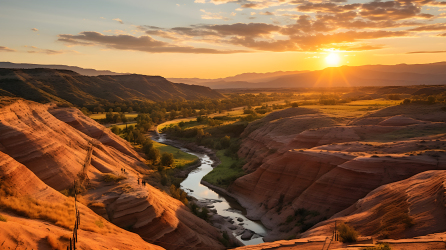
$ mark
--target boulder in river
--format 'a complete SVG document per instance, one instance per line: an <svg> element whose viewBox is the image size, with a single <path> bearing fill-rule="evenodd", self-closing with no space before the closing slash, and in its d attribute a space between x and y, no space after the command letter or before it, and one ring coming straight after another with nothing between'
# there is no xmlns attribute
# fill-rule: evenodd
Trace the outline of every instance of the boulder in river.
<svg viewBox="0 0 446 250"><path fill-rule="evenodd" d="M243 233L241 237L242 240L250 240L254 234L254 232L248 229L246 229Z"/></svg>
<svg viewBox="0 0 446 250"><path fill-rule="evenodd" d="M241 222L243 221L243 218L237 218L238 221Z"/></svg>

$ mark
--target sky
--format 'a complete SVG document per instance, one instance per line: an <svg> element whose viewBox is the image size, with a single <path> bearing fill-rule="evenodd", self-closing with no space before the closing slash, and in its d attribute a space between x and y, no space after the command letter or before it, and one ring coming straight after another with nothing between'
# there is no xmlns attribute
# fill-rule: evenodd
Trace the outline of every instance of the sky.
<svg viewBox="0 0 446 250"><path fill-rule="evenodd" d="M74 1L58 0L0 0L0 60L18 63L59 64L119 72L178 77L219 78L249 72L260 73L282 71L317 70L332 66L348 65L433 63L446 60L446 1L426 0L330 0L119 0L78 0Z"/></svg>

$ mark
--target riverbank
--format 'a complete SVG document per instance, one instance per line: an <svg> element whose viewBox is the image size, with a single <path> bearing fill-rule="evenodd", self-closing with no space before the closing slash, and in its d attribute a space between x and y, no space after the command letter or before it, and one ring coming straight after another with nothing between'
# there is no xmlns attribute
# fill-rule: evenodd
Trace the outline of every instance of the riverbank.
<svg viewBox="0 0 446 250"><path fill-rule="evenodd" d="M213 170L214 167L220 164L215 151L192 143L187 143L170 139L166 139L164 135L159 135L154 131L152 134L153 139L161 143L176 147L190 154L194 154L200 158L201 165L194 169L187 169L188 173L186 179L181 182L181 188L187 192L190 197L193 197L193 201L198 207L208 209L209 213L208 222L215 227L223 231L227 232L231 241L235 239L239 242L247 245L251 245L263 243L262 237L266 234L266 228L260 223L256 221L252 221L245 217L246 211L235 200L216 189L214 190L200 183L203 177Z"/></svg>

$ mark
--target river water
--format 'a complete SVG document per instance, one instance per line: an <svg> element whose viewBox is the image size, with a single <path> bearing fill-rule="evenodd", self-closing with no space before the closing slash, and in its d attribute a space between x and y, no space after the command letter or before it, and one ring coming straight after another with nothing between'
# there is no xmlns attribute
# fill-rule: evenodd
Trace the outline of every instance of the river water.
<svg viewBox="0 0 446 250"><path fill-rule="evenodd" d="M190 196L194 197L198 200L217 200L222 202L213 203L213 204L219 215L229 217L233 219L235 223L239 223L236 218L242 218L244 223L243 227L250 230L254 231L257 235L264 236L266 235L267 230L260 222L251 220L245 217L246 212L232 197L226 197L215 192L209 188L199 183L205 175L212 171L213 160L208 155L199 153L193 152L186 148L178 147L183 151L196 156L201 160L201 165L190 173L186 179L181 184L181 188L187 192ZM233 235L246 245L253 245L260 244L264 242L262 237L255 238L255 236L250 240L242 240L240 234L239 236ZM151 138L158 142L167 144L164 135L160 134L158 138Z"/></svg>

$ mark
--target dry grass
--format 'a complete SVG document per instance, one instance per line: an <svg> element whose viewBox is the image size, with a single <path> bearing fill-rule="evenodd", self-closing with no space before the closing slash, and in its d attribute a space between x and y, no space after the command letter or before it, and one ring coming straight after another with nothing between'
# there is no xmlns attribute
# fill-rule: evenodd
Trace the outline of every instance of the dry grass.
<svg viewBox="0 0 446 250"><path fill-rule="evenodd" d="M0 215L0 221L5 222L7 222L7 218L2 215Z"/></svg>
<svg viewBox="0 0 446 250"><path fill-rule="evenodd" d="M53 250L64 250L64 248L61 244L59 240L53 235L48 235L46 239L47 239L47 241Z"/></svg>
<svg viewBox="0 0 446 250"><path fill-rule="evenodd" d="M103 174L103 181L108 182L113 182L117 183L122 180L127 179L125 176L110 174L112 173L105 173L107 174Z"/></svg>
<svg viewBox="0 0 446 250"><path fill-rule="evenodd" d="M134 189L129 185L125 185L121 187L122 191L125 193L129 193L134 191Z"/></svg>
<svg viewBox="0 0 446 250"><path fill-rule="evenodd" d="M95 221L95 224L100 228L104 228L104 224L103 224L102 220L99 220Z"/></svg>
<svg viewBox="0 0 446 250"><path fill-rule="evenodd" d="M72 198L68 198L67 201L62 204L60 203L52 203L43 201L39 201L30 197L13 195L7 192L6 193L4 189L0 189L0 207L13 211L20 215L33 219L41 219L49 221L57 225L68 229L72 229L74 222L74 213L75 215L74 206L74 201Z"/></svg>
<svg viewBox="0 0 446 250"><path fill-rule="evenodd" d="M339 233L340 238L341 242L356 242L358 237L358 232L352 227L344 223L341 223L341 224L337 226L337 230Z"/></svg>

